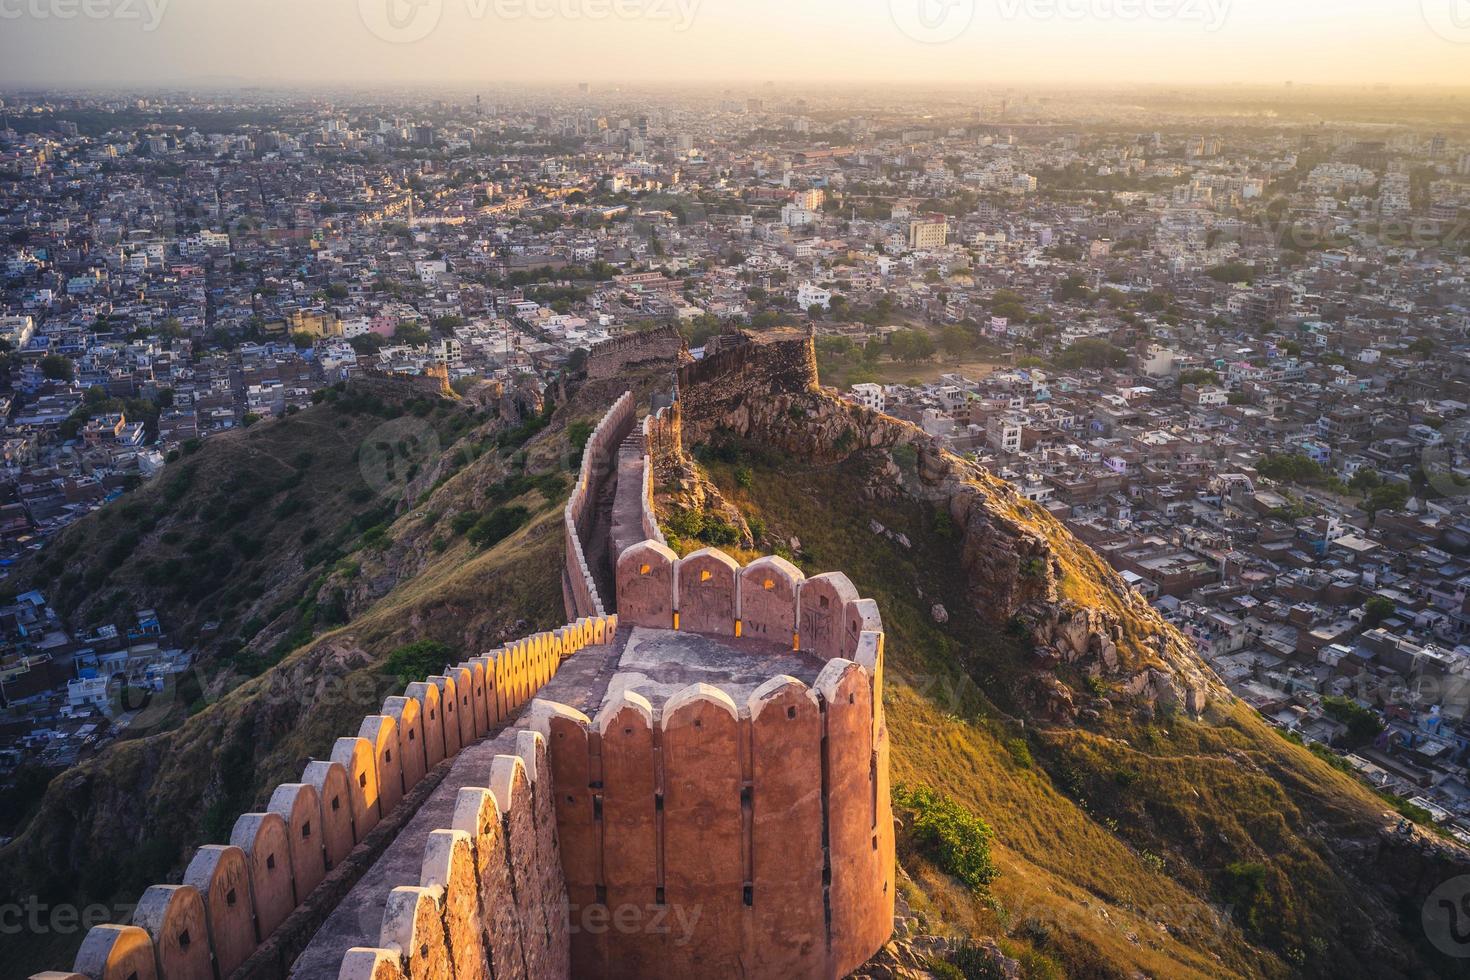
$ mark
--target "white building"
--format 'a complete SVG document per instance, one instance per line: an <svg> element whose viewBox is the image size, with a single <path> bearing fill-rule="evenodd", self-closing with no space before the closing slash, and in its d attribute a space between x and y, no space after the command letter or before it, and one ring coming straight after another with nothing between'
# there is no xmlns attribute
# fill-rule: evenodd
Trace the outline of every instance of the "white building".
<svg viewBox="0 0 1470 980"><path fill-rule="evenodd" d="M870 383L861 383L852 386L851 392L853 401L862 406L876 412L881 413L886 412L886 401L885 390L882 385Z"/></svg>
<svg viewBox="0 0 1470 980"><path fill-rule="evenodd" d="M815 223L817 215L814 211L796 204L787 204L781 208L781 223L788 227L804 227Z"/></svg>
<svg viewBox="0 0 1470 980"><path fill-rule="evenodd" d="M825 310L830 309L832 297L831 291L819 287L809 282L804 282L799 287L797 299L798 307L804 311L814 305L818 305Z"/></svg>

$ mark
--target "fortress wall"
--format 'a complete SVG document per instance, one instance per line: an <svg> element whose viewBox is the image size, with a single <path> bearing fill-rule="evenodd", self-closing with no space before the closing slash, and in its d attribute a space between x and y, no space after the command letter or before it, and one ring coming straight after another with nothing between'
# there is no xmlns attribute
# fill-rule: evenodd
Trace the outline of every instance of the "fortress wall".
<svg viewBox="0 0 1470 980"><path fill-rule="evenodd" d="M565 510L564 531L566 542L566 558L564 585L567 614L570 619L606 615L605 607L586 557L584 540L594 521L597 504L596 494L608 474L615 470L619 447L633 429L636 419L636 405L631 392L625 392L594 429L586 444L579 476Z"/></svg>
<svg viewBox="0 0 1470 980"><path fill-rule="evenodd" d="M658 713L636 692L626 691L603 707L594 722L565 706L537 703L538 726L547 733L561 858L573 923L611 923L606 929L575 929L571 939L572 976L652 978L697 976L844 977L878 951L891 935L894 892L894 835L887 786L887 739L875 676L858 663L834 658L811 688L791 677L775 677L738 706L719 688L697 684L672 696Z"/></svg>
<svg viewBox="0 0 1470 980"><path fill-rule="evenodd" d="M594 346L589 353L586 370L590 380L611 380L625 376L627 372L640 366L658 363L674 363L683 357L688 347L675 325L667 324L650 330L628 333Z"/></svg>
<svg viewBox="0 0 1470 980"><path fill-rule="evenodd" d="M337 739L328 760L308 761L300 781L276 787L264 812L241 815L233 827L229 845L205 845L194 854L180 885L153 885L138 903L131 926L101 925L88 932L74 965L75 972L89 978L207 980L227 977L254 955L386 816L439 764L517 713L558 670L561 660L616 633L617 617L581 618L552 633L541 633L407 687L403 695L386 698L381 712L363 718L356 736ZM525 778L504 812L515 812L520 836L505 852L532 893L560 908L563 898L554 801L547 778L541 790ZM458 838L436 850L439 892L402 896L393 924L396 934L424 934L447 951L452 937L428 924L430 912L443 924L467 921L463 882L483 879L489 870L476 867L478 836L462 846ZM521 921L528 912L497 910L518 939L526 931L536 940L535 961L557 976L567 975L566 920L537 908L534 927ZM375 954L349 957L343 973L361 977L442 976L433 955L399 968ZM544 747L532 744L511 760L523 769L549 770Z"/></svg>
<svg viewBox="0 0 1470 980"><path fill-rule="evenodd" d="M815 388L819 384L813 341L807 332L795 330L776 330L760 333L738 333L719 337L714 351L701 360L680 367L678 378L681 433L696 443L705 441L724 420L738 413L747 400L767 397L774 392L797 392Z"/></svg>
<svg viewBox="0 0 1470 980"><path fill-rule="evenodd" d="M551 761L541 733L525 730L516 735L516 755L496 755L487 776L488 787L465 787L458 792L449 826L429 832L417 885L393 888L384 910L377 949L352 948L342 960L339 977L487 980L494 978L562 978L570 975L570 933L557 832Z"/></svg>
<svg viewBox="0 0 1470 980"><path fill-rule="evenodd" d="M677 398L672 405L650 414L644 421L644 444L650 458L652 473L662 480L671 477L682 461L682 418L680 404Z"/></svg>

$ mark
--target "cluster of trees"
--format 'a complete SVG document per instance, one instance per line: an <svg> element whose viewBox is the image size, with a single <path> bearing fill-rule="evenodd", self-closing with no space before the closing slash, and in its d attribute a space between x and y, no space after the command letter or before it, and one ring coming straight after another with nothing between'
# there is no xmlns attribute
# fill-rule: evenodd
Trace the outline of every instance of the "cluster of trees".
<svg viewBox="0 0 1470 980"><path fill-rule="evenodd" d="M1089 368L1099 370L1109 368L1122 368L1128 364L1128 353L1105 340L1094 338L1084 338L1059 352L1055 360L1056 365L1063 369Z"/></svg>
<svg viewBox="0 0 1470 980"><path fill-rule="evenodd" d="M1359 746L1369 743L1383 731L1385 726L1375 713L1362 707L1350 699L1337 697L1325 697L1322 702L1324 711L1328 716L1348 727L1347 737L1353 745Z"/></svg>
<svg viewBox="0 0 1470 980"><path fill-rule="evenodd" d="M916 364L931 360L938 351L933 337L928 331L917 329L898 330L890 336L889 345L892 356L897 360L907 364Z"/></svg>
<svg viewBox="0 0 1470 980"><path fill-rule="evenodd" d="M1361 497L1364 509L1373 520L1379 512L1401 509L1407 502L1411 493L1410 486L1401 482L1387 482L1375 469L1361 469L1346 483L1337 478L1331 471L1302 454L1267 454L1257 463L1257 470L1261 475L1278 482L1318 488L1345 496L1355 495Z"/></svg>
<svg viewBox="0 0 1470 980"><path fill-rule="evenodd" d="M1218 385L1220 380L1217 372L1207 369L1195 369L1183 372L1178 377L1178 384L1182 387L1190 385Z"/></svg>

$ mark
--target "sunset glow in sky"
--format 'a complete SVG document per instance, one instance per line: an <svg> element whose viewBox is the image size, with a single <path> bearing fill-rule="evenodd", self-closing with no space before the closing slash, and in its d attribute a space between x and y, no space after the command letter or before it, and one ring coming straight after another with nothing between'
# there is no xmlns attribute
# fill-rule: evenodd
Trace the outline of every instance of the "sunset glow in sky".
<svg viewBox="0 0 1470 980"><path fill-rule="evenodd" d="M982 85L998 83L1200 83L1465 86L1470 73L1470 0L0 0L0 82L7 85L229 83L417 84L610 80L711 84L729 81L862 82Z"/></svg>

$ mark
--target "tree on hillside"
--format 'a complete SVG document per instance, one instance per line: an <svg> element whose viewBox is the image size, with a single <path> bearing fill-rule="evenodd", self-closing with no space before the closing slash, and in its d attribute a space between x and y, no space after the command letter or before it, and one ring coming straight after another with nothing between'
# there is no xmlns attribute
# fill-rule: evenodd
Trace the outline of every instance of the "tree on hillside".
<svg viewBox="0 0 1470 980"><path fill-rule="evenodd" d="M932 359L937 349L934 341L928 332L920 330L902 330L894 333L891 338L890 343L895 358L906 363L919 363Z"/></svg>
<svg viewBox="0 0 1470 980"><path fill-rule="evenodd" d="M950 325L943 328L941 335L941 344L948 355L956 361L972 350L974 345L974 339L972 333L963 326L955 325Z"/></svg>

